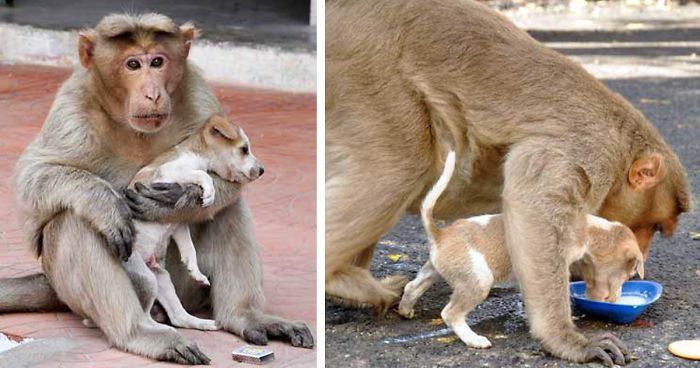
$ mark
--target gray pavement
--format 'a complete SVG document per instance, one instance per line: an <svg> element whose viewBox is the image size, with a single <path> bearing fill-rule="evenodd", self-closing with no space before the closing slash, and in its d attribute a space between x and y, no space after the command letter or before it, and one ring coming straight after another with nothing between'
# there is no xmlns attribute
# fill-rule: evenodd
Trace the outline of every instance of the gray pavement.
<svg viewBox="0 0 700 368"><path fill-rule="evenodd" d="M116 12L140 13L145 12L158 12L166 14L179 22L194 21L201 30L203 38L215 42L230 42L240 45L250 45L271 46L285 50L315 52L316 48L316 27L309 26L310 0L237 0L233 1L213 0L138 0L73 0L69 2L61 2L53 0L15 0L13 7L4 6L4 2L0 3L0 22L30 25L39 28L59 30L74 30L95 25L105 14Z"/></svg>
<svg viewBox="0 0 700 368"><path fill-rule="evenodd" d="M486 335L494 345L490 350L478 350L467 348L437 320L450 295L450 288L443 281L428 291L416 306L416 319L408 321L391 312L383 320L374 316L370 311L346 309L326 303L326 364L330 367L442 367L450 366L489 367L523 366L540 367L566 367L578 365L560 361L546 355L539 344L529 336L520 296L515 289L495 289L484 303L469 315L469 323L477 333ZM647 279L655 280L664 286L664 294L637 322L627 326L619 326L597 321L575 313L576 324L586 333L591 334L606 330L614 332L626 342L637 359L629 367L698 367L700 363L680 359L669 354L666 348L671 341L691 338L700 339L700 241L692 241L687 232L700 230L700 218L695 211L682 217L676 234L671 239L655 238L646 268ZM680 56L690 57L684 63L695 63L693 55L699 51L695 46L663 47L652 43L648 46L620 47L609 45L598 47L559 47L560 51L573 56L580 61L593 61L599 66L611 58L624 57L626 63L657 66L660 76L647 72L636 74L634 70L621 68L618 74L606 72L606 84L644 112L678 154L688 171L695 198L699 198L700 168L700 76L692 73L671 77L680 65L659 60L676 60ZM405 216L390 234L380 240L371 271L378 277L400 274L413 278L428 256L429 248L422 226L417 216ZM611 42L616 39L625 42L681 42L698 40L700 21L683 28L664 29L585 31L533 31L535 37L546 42L571 43L577 46L592 42ZM388 255L402 254L402 258L395 262Z"/></svg>

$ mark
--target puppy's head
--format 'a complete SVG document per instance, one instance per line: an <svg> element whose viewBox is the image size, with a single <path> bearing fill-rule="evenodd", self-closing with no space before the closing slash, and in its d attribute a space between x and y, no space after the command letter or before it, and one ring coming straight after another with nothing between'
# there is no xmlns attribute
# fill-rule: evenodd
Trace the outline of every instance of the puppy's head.
<svg viewBox="0 0 700 368"><path fill-rule="evenodd" d="M629 228L617 222L610 222L603 220L594 224L589 223L588 230L588 248L581 262L581 267L588 297L595 300L614 302L620 298L622 284L636 273L643 279L644 275L644 259L634 234Z"/></svg>
<svg viewBox="0 0 700 368"><path fill-rule="evenodd" d="M203 133L205 142L211 159L210 167L219 176L226 180L243 183L247 183L255 180L263 174L264 170L262 163L253 155L248 137L242 129L225 118L217 115L210 117Z"/></svg>

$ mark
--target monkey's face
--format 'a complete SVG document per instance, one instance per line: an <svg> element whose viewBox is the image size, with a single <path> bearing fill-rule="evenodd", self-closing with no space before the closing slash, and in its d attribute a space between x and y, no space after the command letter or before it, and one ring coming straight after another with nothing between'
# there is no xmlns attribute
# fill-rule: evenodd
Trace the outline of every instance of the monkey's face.
<svg viewBox="0 0 700 368"><path fill-rule="evenodd" d="M634 233L645 260L647 259L650 246L655 233L659 232L665 237L671 236L677 227L679 213L686 212L685 205L680 205L678 186L672 182L673 175L664 175L663 170L671 171L670 166L664 169L656 168L635 171L634 163L629 172L629 179L615 191L610 193L597 214L612 221L618 221L628 226Z"/></svg>
<svg viewBox="0 0 700 368"><path fill-rule="evenodd" d="M133 130L145 133L157 132L168 123L171 112L171 101L170 96L176 87L180 83L183 72L181 62L172 59L166 50L149 50L134 49L125 53L120 64L119 78L126 94L124 101L125 119Z"/></svg>
<svg viewBox="0 0 700 368"><path fill-rule="evenodd" d="M186 62L191 42L196 35L196 29L189 23L178 28L170 18L156 14L147 14L139 17L140 23L136 23L128 16L116 15L105 17L94 30L87 30L80 33L79 50L82 65L91 72L98 96L95 97L114 120L140 133L154 133L162 129L170 122L171 110L171 97L178 89L186 69Z"/></svg>
<svg viewBox="0 0 700 368"><path fill-rule="evenodd" d="M608 249L612 249L612 252L598 252L594 249L584 255L581 264L581 268L584 280L586 284L586 291L587 295L590 299L614 303L619 299L623 283L628 280L636 274L639 274L640 278L644 279L644 261L643 256L632 233L631 232L629 238L621 242L621 244L611 244L605 245L601 248Z"/></svg>
<svg viewBox="0 0 700 368"><path fill-rule="evenodd" d="M204 136L208 146L212 153L212 161L211 166L213 171L222 178L233 182L248 183L258 179L264 172L264 168L261 162L253 155L250 143L248 137L241 128L222 117L214 116L209 121L204 131Z"/></svg>

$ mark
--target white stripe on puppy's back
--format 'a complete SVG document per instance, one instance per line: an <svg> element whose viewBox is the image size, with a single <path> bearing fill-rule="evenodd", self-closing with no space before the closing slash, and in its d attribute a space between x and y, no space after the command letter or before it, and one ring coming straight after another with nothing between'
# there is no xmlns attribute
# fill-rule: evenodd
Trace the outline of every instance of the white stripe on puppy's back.
<svg viewBox="0 0 700 368"><path fill-rule="evenodd" d="M476 250L472 248L468 249L468 254L471 262L471 272L475 277L479 285L488 289L492 284L494 280L493 274L483 254Z"/></svg>
<svg viewBox="0 0 700 368"><path fill-rule="evenodd" d="M611 230L614 224L614 223L607 220L603 218L589 214L589 215L585 216L587 217L587 222L589 226L594 226L601 229L606 231Z"/></svg>
<svg viewBox="0 0 700 368"><path fill-rule="evenodd" d="M450 151L447 156L442 174L423 200L421 208L421 215L424 226L430 241L434 244L437 228L434 223L432 215L436 202L446 188L453 174L455 166L455 151Z"/></svg>
<svg viewBox="0 0 700 368"><path fill-rule="evenodd" d="M496 215L494 214L487 214L489 215L484 215L476 216L468 218L468 221L475 223L481 226L482 227L486 227L490 222Z"/></svg>

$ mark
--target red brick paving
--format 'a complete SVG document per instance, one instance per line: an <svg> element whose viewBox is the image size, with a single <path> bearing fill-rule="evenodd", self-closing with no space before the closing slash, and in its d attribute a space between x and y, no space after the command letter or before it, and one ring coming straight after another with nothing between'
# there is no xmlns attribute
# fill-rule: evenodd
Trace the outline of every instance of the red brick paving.
<svg viewBox="0 0 700 368"><path fill-rule="evenodd" d="M269 312L286 318L307 321L316 337L316 248L315 233L316 227L315 94L294 94L246 89L228 86L215 86L216 93L232 118L236 119L249 135L256 154L265 164L267 174L248 188L245 195L255 218L255 231L262 248L264 268L264 286ZM16 277L40 271L39 263L23 244L12 188L12 173L17 157L37 132L46 116L56 90L69 74L70 70L30 66L0 66L0 277ZM77 317L69 313L28 313L0 315L0 331L36 338L67 337L79 343L70 351L55 354L39 367L99 367L176 366L139 357L111 348L98 329L85 328ZM227 332L209 332L181 329L182 333L194 340L211 359L214 366L242 366L232 361L230 352L245 343ZM302 367L315 366L316 350L297 349L274 341L270 346L275 351L277 367Z"/></svg>

